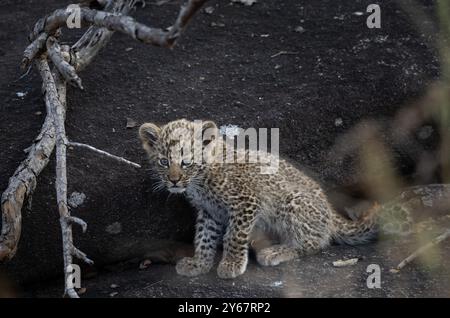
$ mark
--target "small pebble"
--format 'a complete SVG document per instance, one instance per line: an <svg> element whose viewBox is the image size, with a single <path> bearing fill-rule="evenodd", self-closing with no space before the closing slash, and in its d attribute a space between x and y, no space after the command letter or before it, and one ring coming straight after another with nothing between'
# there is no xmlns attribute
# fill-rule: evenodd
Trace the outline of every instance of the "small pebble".
<svg viewBox="0 0 450 318"><path fill-rule="evenodd" d="M394 268L393 268L388 271L391 273L395 273L393 274L399 273L399 270Z"/></svg>
<svg viewBox="0 0 450 318"><path fill-rule="evenodd" d="M272 286L275 287L279 287L283 285L283 282L281 281L277 281L273 282Z"/></svg>
<svg viewBox="0 0 450 318"><path fill-rule="evenodd" d="M145 260L141 262L139 266L139 269L142 270L146 269L153 263L149 260Z"/></svg>
<svg viewBox="0 0 450 318"><path fill-rule="evenodd" d="M358 258L353 258L351 259L345 260L341 260L335 261L333 262L333 266L338 267L342 267L354 265L358 262Z"/></svg>
<svg viewBox="0 0 450 318"><path fill-rule="evenodd" d="M86 199L86 195L84 193L76 192L72 192L69 198L68 199L68 205L72 208L76 208L84 203Z"/></svg>
<svg viewBox="0 0 450 318"><path fill-rule="evenodd" d="M133 128L137 126L138 125L136 121L134 119L130 118L126 118L126 128Z"/></svg>
<svg viewBox="0 0 450 318"><path fill-rule="evenodd" d="M211 25L213 27L225 27L225 24L220 22L211 22L210 26Z"/></svg>
<svg viewBox="0 0 450 318"><path fill-rule="evenodd" d="M214 11L214 7L210 6L208 7L207 7L204 9L205 13L210 14L212 14Z"/></svg>

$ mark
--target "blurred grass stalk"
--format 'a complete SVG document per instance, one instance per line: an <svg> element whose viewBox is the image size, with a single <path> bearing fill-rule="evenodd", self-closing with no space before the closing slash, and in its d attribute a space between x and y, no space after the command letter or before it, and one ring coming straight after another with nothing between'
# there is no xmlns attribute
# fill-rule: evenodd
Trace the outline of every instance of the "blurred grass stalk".
<svg viewBox="0 0 450 318"><path fill-rule="evenodd" d="M450 0L438 0L438 14L440 26L440 30L437 44L439 51L441 62L441 69L442 93L440 96L439 103L434 112L435 119L440 126L441 142L440 160L442 164L442 178L444 183L450 183L450 43Z"/></svg>
<svg viewBox="0 0 450 318"><path fill-rule="evenodd" d="M438 155L441 168L441 183L450 183L450 0L437 0L436 14L439 20L439 30L434 45L438 51L441 71L439 83L428 88L428 94L434 95L425 106L426 118L433 118L439 129L440 141ZM400 193L404 185L393 162L393 156L380 137L380 131L367 129L368 136L373 136L367 139L361 150L360 157L364 183L367 191L379 202L387 202L394 196ZM420 22L432 21L421 8L418 2L400 0L400 4L415 22L419 32L433 37L429 29L424 29L426 24ZM429 269L437 269L441 263L440 246L434 246L421 255L418 260L421 264ZM414 238L413 249L423 246L432 240L434 234L423 231L417 231ZM391 222L386 217L385 222ZM412 251L404 251L409 254ZM417 21L421 19L425 21Z"/></svg>

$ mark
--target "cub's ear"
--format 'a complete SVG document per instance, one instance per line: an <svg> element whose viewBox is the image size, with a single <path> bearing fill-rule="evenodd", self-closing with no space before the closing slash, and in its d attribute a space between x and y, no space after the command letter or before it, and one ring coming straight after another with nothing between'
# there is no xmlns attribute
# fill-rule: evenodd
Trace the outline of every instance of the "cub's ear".
<svg viewBox="0 0 450 318"><path fill-rule="evenodd" d="M207 145L216 139L217 139L218 131L217 125L212 121L204 121L203 120L202 125L203 147Z"/></svg>
<svg viewBox="0 0 450 318"><path fill-rule="evenodd" d="M141 140L143 144L144 149L148 151L153 147L157 140L158 140L161 129L156 125L152 123L145 123L139 127L139 135Z"/></svg>

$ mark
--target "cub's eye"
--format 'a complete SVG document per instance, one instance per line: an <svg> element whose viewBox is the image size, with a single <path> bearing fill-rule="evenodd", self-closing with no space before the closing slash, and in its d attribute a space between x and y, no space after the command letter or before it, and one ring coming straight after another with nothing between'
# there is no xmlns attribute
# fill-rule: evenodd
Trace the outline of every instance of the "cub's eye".
<svg viewBox="0 0 450 318"><path fill-rule="evenodd" d="M181 163L182 168L183 167L187 167L191 166L193 162L191 160L187 159L183 159Z"/></svg>
<svg viewBox="0 0 450 318"><path fill-rule="evenodd" d="M164 158L162 158L159 160L159 164L164 167L168 167L169 166L169 162L168 159Z"/></svg>

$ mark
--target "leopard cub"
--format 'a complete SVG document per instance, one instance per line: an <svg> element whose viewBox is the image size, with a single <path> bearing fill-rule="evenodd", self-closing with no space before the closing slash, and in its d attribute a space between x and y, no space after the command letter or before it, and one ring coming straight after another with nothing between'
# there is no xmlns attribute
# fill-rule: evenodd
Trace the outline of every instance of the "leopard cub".
<svg viewBox="0 0 450 318"><path fill-rule="evenodd" d="M274 266L302 255L317 251L327 246L333 241L350 244L365 243L377 233L377 218L372 214L356 221L344 218L333 209L319 184L287 161L269 153L257 152L258 158L278 161L277 170L272 173L261 173L262 161L250 161L229 162L223 159L224 149L228 149L215 124L209 120L199 123L182 119L160 126L150 123L143 124L140 128L139 133L144 148L147 152L154 172L157 178L155 188L165 188L170 192L184 195L198 211L194 246L195 252L194 256L181 259L176 266L176 273L187 276L194 276L208 272L212 268L218 246L223 243L223 255L217 270L219 278L234 278L244 273L248 262L248 251L250 247L254 248L258 263L264 266ZM255 150L233 149L234 158L241 156L249 158ZM195 155L201 153L200 159Z"/></svg>

